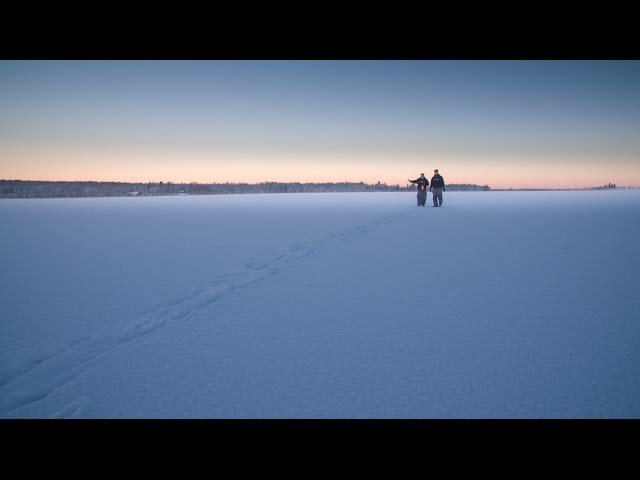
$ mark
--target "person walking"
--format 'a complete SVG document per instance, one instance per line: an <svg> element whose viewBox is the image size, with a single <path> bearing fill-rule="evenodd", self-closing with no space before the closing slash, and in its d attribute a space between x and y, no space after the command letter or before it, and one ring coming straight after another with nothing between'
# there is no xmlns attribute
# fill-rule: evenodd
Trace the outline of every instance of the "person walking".
<svg viewBox="0 0 640 480"><path fill-rule="evenodd" d="M439 173L437 168L434 171L434 175L431 180L430 192L432 192L433 206L435 207L442 206L443 200L442 193L446 191L444 179Z"/></svg>
<svg viewBox="0 0 640 480"><path fill-rule="evenodd" d="M421 175L418 179L414 180L407 180L410 182L417 185L417 206L425 206L427 195L427 186L429 186L429 182L426 178L424 173L421 173Z"/></svg>

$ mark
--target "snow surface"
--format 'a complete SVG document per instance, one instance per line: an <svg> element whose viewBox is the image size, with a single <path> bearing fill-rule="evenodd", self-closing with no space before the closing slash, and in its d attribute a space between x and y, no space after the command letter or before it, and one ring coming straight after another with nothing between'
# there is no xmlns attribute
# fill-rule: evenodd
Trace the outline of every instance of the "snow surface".
<svg viewBox="0 0 640 480"><path fill-rule="evenodd" d="M415 207L415 193L345 193L24 200L0 200L0 418L640 418L640 190L579 192L446 192L443 208Z"/></svg>

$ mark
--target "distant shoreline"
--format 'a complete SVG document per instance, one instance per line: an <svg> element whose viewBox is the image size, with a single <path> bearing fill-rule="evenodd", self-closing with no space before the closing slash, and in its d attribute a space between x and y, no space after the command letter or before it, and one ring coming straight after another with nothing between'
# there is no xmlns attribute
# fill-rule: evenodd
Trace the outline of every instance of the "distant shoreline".
<svg viewBox="0 0 640 480"><path fill-rule="evenodd" d="M0 179L0 198L6 199L31 198L87 198L203 195L286 193L337 193L360 192L415 192L415 186L411 184L402 185L388 185L384 183L368 184L361 182L319 182L315 183L287 182L233 183L214 183L202 184L194 182L190 183L155 182L143 183L116 182L78 181L50 181L8 180ZM447 192L464 191L489 191L493 192L516 191L526 192L533 191L577 191L608 190L640 187L618 187L614 184L596 187L580 188L492 188L487 185L467 184L446 184Z"/></svg>
<svg viewBox="0 0 640 480"><path fill-rule="evenodd" d="M380 182L373 184L361 182L316 182L310 183L290 182L230 183L195 183L151 182L147 183L80 181L50 181L8 180L0 179L0 198L81 198L104 197L197 195L276 193L370 192L404 192L415 191L415 186L409 183L402 185L389 185ZM447 191L491 191L489 185L461 184L446 185Z"/></svg>

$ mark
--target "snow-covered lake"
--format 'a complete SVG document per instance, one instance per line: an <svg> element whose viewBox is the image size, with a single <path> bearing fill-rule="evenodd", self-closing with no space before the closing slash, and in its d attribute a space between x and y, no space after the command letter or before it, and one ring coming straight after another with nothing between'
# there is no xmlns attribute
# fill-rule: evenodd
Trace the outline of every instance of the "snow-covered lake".
<svg viewBox="0 0 640 480"><path fill-rule="evenodd" d="M443 208L415 207L415 193L290 194L0 201L0 418L640 418L640 189L583 192L446 192Z"/></svg>

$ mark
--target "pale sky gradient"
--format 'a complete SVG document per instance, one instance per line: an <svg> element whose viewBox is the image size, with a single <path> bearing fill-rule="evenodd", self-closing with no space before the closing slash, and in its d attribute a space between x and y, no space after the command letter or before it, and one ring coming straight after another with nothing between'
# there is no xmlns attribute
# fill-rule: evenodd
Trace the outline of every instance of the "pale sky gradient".
<svg viewBox="0 0 640 480"><path fill-rule="evenodd" d="M594 186L612 182L620 186L640 186L640 61L0 61L0 179L165 182L353 181L401 183L438 168L448 183L487 184L494 188L561 188Z"/></svg>

